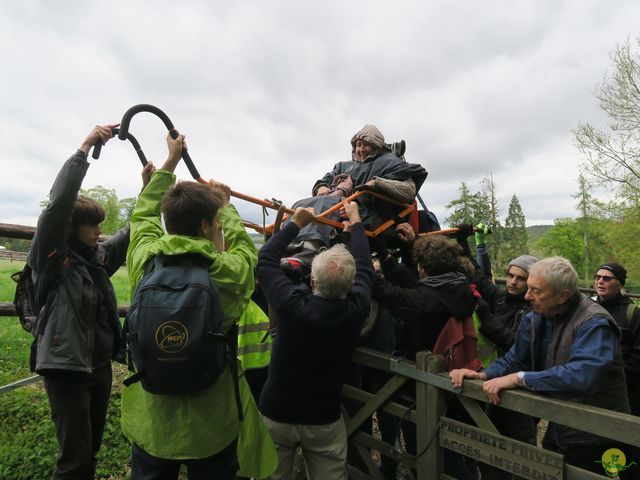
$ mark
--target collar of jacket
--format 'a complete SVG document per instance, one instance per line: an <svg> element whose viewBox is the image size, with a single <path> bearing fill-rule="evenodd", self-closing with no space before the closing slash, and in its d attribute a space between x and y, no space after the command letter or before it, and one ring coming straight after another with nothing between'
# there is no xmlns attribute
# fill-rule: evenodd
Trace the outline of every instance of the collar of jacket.
<svg viewBox="0 0 640 480"><path fill-rule="evenodd" d="M425 285L435 288L452 285L457 285L467 283L465 275L459 272L450 272L440 275L428 276L420 279L418 283Z"/></svg>
<svg viewBox="0 0 640 480"><path fill-rule="evenodd" d="M597 303L606 308L607 307L622 304L627 304L631 302L631 300L620 292L612 298L606 300L602 300L598 295L597 299Z"/></svg>
<svg viewBox="0 0 640 480"><path fill-rule="evenodd" d="M575 310L578 306L580 302L582 295L580 292L577 292L572 295L562 307L560 312L550 317L549 318L557 322L562 322L566 321L572 317Z"/></svg>

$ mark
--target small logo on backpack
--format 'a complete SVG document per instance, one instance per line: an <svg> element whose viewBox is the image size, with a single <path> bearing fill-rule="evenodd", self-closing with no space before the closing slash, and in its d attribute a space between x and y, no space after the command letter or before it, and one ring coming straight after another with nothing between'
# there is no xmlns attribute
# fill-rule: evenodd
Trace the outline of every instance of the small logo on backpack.
<svg viewBox="0 0 640 480"><path fill-rule="evenodd" d="M175 321L167 321L159 326L155 334L157 346L163 351L169 353L176 353L182 350L186 345L188 341L188 331L182 323Z"/></svg>

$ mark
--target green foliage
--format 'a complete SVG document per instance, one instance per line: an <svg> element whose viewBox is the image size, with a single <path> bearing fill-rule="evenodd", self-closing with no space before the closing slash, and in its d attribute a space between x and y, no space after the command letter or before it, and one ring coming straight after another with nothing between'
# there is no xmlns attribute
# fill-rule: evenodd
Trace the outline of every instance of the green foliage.
<svg viewBox="0 0 640 480"><path fill-rule="evenodd" d="M516 195L514 194L509 205L508 214L505 223L503 238L504 238L504 256L507 262L521 255L529 253L528 246L528 237L526 225L526 220L519 201Z"/></svg>
<svg viewBox="0 0 640 480"><path fill-rule="evenodd" d="M1 243L6 249L18 252L26 252L29 250L31 242L30 240L4 238Z"/></svg>
<svg viewBox="0 0 640 480"><path fill-rule="evenodd" d="M101 228L104 234L111 235L128 224L136 201L136 197L130 197L119 199L114 189L108 189L100 185L87 189L80 189L79 193L94 199L105 209L105 219L101 225ZM45 208L49 202L48 198L40 202L41 207ZM25 250L16 250L19 251L27 251Z"/></svg>
<svg viewBox="0 0 640 480"><path fill-rule="evenodd" d="M524 214L516 195L512 197L506 224L502 226L498 204L497 189L492 176L482 180L482 190L474 193L471 192L466 183L462 182L459 191L459 197L451 201L447 206L452 212L445 222L451 226L467 223L475 226L479 223L489 224L492 229L492 234L487 236L487 248L494 271L503 271L509 261L513 258L528 252L526 225ZM469 238L470 247L473 251L476 242Z"/></svg>
<svg viewBox="0 0 640 480"><path fill-rule="evenodd" d="M98 185L87 190L81 189L80 193L94 199L104 207L105 211L105 219L101 226L103 232L109 235L113 234L118 230L122 228L128 223L134 207L136 199L132 197L121 199L119 200L114 189L108 189L100 185Z"/></svg>
<svg viewBox="0 0 640 480"><path fill-rule="evenodd" d="M584 157L581 170L591 181L608 188L615 186L616 193L623 202L638 207L640 203L640 127L640 38L632 44L629 40L617 46L610 56L612 63L612 69L604 75L602 82L596 86L595 95L600 107L608 117L608 126L606 130L599 129L588 123L580 123L574 131L577 145Z"/></svg>
<svg viewBox="0 0 640 480"><path fill-rule="evenodd" d="M465 223L475 225L482 221L487 222L489 218L489 209L486 196L479 192L472 193L469 189L465 182L461 182L461 186L459 190L459 197L451 201L445 208L452 210L450 216L445 219L446 223L452 226L459 225Z"/></svg>
<svg viewBox="0 0 640 480"><path fill-rule="evenodd" d="M589 219L590 243L585 249L584 237L585 219L571 219L565 218L555 220L554 224L543 237L539 239L536 246L547 256L559 255L564 257L571 262L580 277L590 278L594 273L591 266L585 268L585 258L586 254L591 260L591 265L600 264L610 259L610 249L608 241L608 221L599 219Z"/></svg>

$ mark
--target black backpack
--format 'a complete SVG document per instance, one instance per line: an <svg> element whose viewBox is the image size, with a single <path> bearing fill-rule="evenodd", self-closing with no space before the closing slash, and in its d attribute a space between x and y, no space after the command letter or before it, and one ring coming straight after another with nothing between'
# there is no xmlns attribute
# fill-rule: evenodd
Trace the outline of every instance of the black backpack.
<svg viewBox="0 0 640 480"><path fill-rule="evenodd" d="M35 336L36 332L37 321L40 310L35 297L35 290L32 278L32 269L28 264L22 270L11 275L12 280L16 281L16 287L14 299L15 311L18 318L23 329Z"/></svg>
<svg viewBox="0 0 640 480"><path fill-rule="evenodd" d="M232 332L221 332L222 314L218 292L209 274L210 260L195 253L175 256L158 255L148 262L145 275L136 288L133 301L124 323L124 329L130 370L136 372L123 382L127 386L139 380L146 391L155 394L190 394L204 389L215 383L229 361L236 379L236 399L239 403L235 351L236 339Z"/></svg>

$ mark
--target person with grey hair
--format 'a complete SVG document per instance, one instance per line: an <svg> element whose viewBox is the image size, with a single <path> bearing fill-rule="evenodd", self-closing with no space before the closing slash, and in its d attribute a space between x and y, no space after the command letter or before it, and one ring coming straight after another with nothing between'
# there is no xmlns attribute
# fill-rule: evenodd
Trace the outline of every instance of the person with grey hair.
<svg viewBox="0 0 640 480"><path fill-rule="evenodd" d="M353 284L356 270L355 260L349 251L341 243L336 245L322 252L315 257L312 263L311 278L313 293L327 299L342 299L346 297Z"/></svg>
<svg viewBox="0 0 640 480"><path fill-rule="evenodd" d="M483 391L494 406L499 403L501 390L519 388L530 391L544 393L554 398L576 402L626 413L630 413L620 345L620 332L615 322L606 310L580 293L578 289L578 275L570 262L561 257L551 257L538 262L530 267L526 297L533 309L523 316L514 344L506 354L492 363L486 370L479 372L464 369L452 370L449 375L455 387L462 387L464 378L484 379ZM596 462L608 448L616 447L631 453L630 448L608 439L551 422L543 440L543 447L563 454L566 462L589 471L598 472L601 467Z"/></svg>
<svg viewBox="0 0 640 480"><path fill-rule="evenodd" d="M307 285L296 285L281 268L280 259L286 247L299 231L314 219L313 208L298 208L284 228L273 236L260 250L257 273L267 301L277 316L277 327L272 346L272 355L267 379L259 401L259 409L277 447L279 463L277 471L269 478L276 479L293 478L293 462L296 450L299 445L305 458L308 478L346 479L347 438L345 425L341 415L341 392L352 354L356 347L361 328L370 311L371 295L374 274L367 240L356 203L343 203L343 208L348 218L351 231L350 253L342 245L337 245L319 254L312 263L311 292Z"/></svg>

